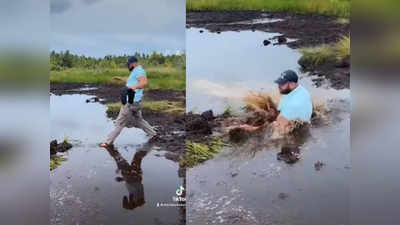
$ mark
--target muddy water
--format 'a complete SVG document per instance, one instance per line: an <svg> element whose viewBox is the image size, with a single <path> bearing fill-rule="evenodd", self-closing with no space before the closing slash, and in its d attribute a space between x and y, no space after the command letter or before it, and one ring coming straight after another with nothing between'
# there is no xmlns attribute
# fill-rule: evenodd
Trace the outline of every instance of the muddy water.
<svg viewBox="0 0 400 225"><path fill-rule="evenodd" d="M294 143L301 153L301 160L292 165L277 160L277 153L288 144L284 141L278 141L273 146L268 136L253 138L243 145L227 147L215 158L187 171L189 203L187 207L188 224L286 224L291 225L348 224L350 160L349 144L350 90L337 91L330 88L326 81L319 89L314 85L313 78L301 73L297 63L300 53L283 45L275 45L263 46L262 41L280 34L247 31L235 32L210 33L205 30L201 33L196 29L187 29L187 86L188 110L201 112L210 108L220 114L228 105L238 112L243 105L241 98L249 91L272 91L276 88L272 81L285 69L295 69L301 77L300 83L310 91L314 99L320 99L329 103L332 121L329 125L312 127L307 135L296 139ZM319 160L325 165L318 169L314 166Z"/></svg>
<svg viewBox="0 0 400 225"><path fill-rule="evenodd" d="M164 153L160 147L147 144L147 138L144 132L135 128L123 130L116 142L116 149L111 152L97 146L100 141L104 139L113 127L112 121L107 118L105 112L106 106L96 103L86 103L85 100L93 96L81 95L68 95L56 96L52 95L50 107L51 113L51 138L61 140L67 138L75 145L70 151L63 155L68 159L50 173L51 224L91 224L95 225L102 224L106 225L123 224L178 224L183 217L181 209L175 206L165 207L157 207L157 203L175 203L172 198L176 190L184 181L178 177L178 164L162 157ZM141 165L141 176L139 170L134 165Z"/></svg>

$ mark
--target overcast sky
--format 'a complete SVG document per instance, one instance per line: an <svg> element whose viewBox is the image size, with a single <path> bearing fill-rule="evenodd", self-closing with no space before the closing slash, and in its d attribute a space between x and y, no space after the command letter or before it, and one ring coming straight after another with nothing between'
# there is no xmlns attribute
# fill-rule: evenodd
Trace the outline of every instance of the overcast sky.
<svg viewBox="0 0 400 225"><path fill-rule="evenodd" d="M51 0L50 8L51 14L51 50L60 51L64 51L68 49L72 52L78 54L84 54L89 56L102 57L110 54L115 55L132 54L137 51L141 53L149 53L153 51L168 54L185 51L185 0Z"/></svg>

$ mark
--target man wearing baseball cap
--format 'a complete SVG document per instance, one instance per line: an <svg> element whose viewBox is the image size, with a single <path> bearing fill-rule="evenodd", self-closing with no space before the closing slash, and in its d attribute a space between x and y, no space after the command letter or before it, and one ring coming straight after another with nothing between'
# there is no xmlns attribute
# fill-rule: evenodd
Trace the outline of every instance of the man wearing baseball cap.
<svg viewBox="0 0 400 225"><path fill-rule="evenodd" d="M119 135L124 127L130 128L135 127L139 128L143 130L147 133L150 138L156 135L156 132L152 126L148 122L143 119L141 109L141 105L143 93L143 90L147 83L146 73L142 66L138 64L138 59L133 56L128 59L126 65L131 75L127 78L121 77L114 77L113 79L127 82L126 83L126 87L129 88L135 92L133 104L126 104L121 107L119 114L115 122L115 127L113 131L109 134L106 141L99 144L102 147L108 147L113 145L114 141Z"/></svg>
<svg viewBox="0 0 400 225"><path fill-rule="evenodd" d="M287 70L282 73L279 78L274 81L278 86L280 92L283 96L279 104L278 108L279 114L277 118L278 126L283 129L289 125L290 121L299 120L306 122L310 122L312 113L312 104L311 97L309 93L302 85L298 84L298 77L296 73L292 70ZM255 127L247 125L242 125L241 127L246 130L251 131L257 130L263 127Z"/></svg>

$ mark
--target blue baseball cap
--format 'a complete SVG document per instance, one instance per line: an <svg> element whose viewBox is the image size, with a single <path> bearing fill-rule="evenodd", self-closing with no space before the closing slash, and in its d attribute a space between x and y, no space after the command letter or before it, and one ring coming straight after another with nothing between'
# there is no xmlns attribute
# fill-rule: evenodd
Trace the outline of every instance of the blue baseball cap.
<svg viewBox="0 0 400 225"><path fill-rule="evenodd" d="M286 70L281 74L279 78L274 81L276 83L279 85L282 85L288 82L293 82L297 83L298 81L298 76L295 71L291 70Z"/></svg>
<svg viewBox="0 0 400 225"><path fill-rule="evenodd" d="M130 64L133 63L138 62L138 59L136 57L132 56L133 57L129 57L126 63L126 65L128 68Z"/></svg>

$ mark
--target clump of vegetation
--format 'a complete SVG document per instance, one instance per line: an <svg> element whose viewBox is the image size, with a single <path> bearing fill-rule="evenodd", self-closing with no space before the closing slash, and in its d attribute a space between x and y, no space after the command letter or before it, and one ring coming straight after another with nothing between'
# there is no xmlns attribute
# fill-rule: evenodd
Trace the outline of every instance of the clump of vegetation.
<svg viewBox="0 0 400 225"><path fill-rule="evenodd" d="M337 16L346 18L350 17L350 12L351 4L350 0L186 0L186 7L188 11L215 10L219 11L222 10L257 10L280 11L284 11L298 13L311 13Z"/></svg>
<svg viewBox="0 0 400 225"><path fill-rule="evenodd" d="M142 105L142 109L145 109L158 112L167 113L177 114L181 114L185 113L185 108L181 102L167 101L143 101ZM107 112L106 110L107 115L113 115L118 114L122 105L121 103L113 103L111 104L107 104Z"/></svg>
<svg viewBox="0 0 400 225"><path fill-rule="evenodd" d="M351 36L343 36L341 40L337 43L335 44L333 48L335 53L336 59L337 61L341 61L345 60L349 58L351 53L350 44L351 44L350 37Z"/></svg>
<svg viewBox="0 0 400 225"><path fill-rule="evenodd" d="M337 24L349 24L350 23L350 19L348 18L338 18L336 21Z"/></svg>
<svg viewBox="0 0 400 225"><path fill-rule="evenodd" d="M222 116L226 118L232 116L232 109L229 105L222 114Z"/></svg>
<svg viewBox="0 0 400 225"><path fill-rule="evenodd" d="M62 164L62 162L66 161L67 160L66 158L62 156L58 156L54 155L55 156L51 156L50 161L50 171L54 170L55 169Z"/></svg>
<svg viewBox="0 0 400 225"><path fill-rule="evenodd" d="M182 163L186 165L188 167L193 167L212 158L216 156L217 152L218 154L222 148L226 145L221 138L217 137L214 137L210 142L205 144L189 141L187 141L186 146L186 160ZM182 160L184 160L183 157Z"/></svg>
<svg viewBox="0 0 400 225"><path fill-rule="evenodd" d="M181 102L165 101L144 101L142 105L143 108L146 109L150 110L155 111L166 113L181 114L185 113L185 108Z"/></svg>
<svg viewBox="0 0 400 225"><path fill-rule="evenodd" d="M304 55L299 59L299 64L304 68L312 69L317 67L326 63L342 63L345 61L350 59L350 36L343 36L340 41L333 45L324 45L313 47L303 48L299 51Z"/></svg>
<svg viewBox="0 0 400 225"><path fill-rule="evenodd" d="M313 103L313 109L311 121L312 124L325 124L329 123L329 111L330 111L327 105L324 101L313 99L312 105Z"/></svg>
<svg viewBox="0 0 400 225"><path fill-rule="evenodd" d="M279 102L280 97L277 95L264 93L262 92L251 92L246 96L244 97L244 101L246 105L246 109L252 111L256 111L261 110L268 111L276 109Z"/></svg>

